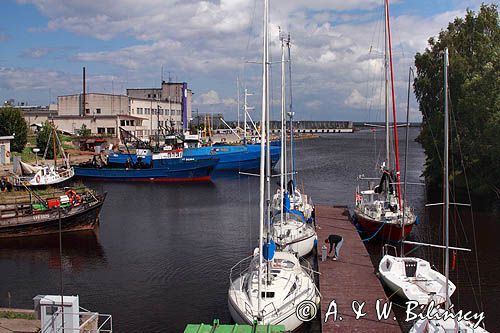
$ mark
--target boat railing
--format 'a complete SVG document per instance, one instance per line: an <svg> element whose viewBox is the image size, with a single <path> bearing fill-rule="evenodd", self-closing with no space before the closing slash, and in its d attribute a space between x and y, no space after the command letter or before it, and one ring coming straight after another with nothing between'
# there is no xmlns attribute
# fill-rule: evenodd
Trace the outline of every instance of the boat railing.
<svg viewBox="0 0 500 333"><path fill-rule="evenodd" d="M93 312L82 307L79 307L81 311L76 313L72 312L62 311L59 309L55 312L52 315L45 325L41 329L40 333L76 332L81 333L113 333L112 322L112 316L108 314L101 314L97 312ZM73 318L71 317L78 316L78 320L79 324L78 327L71 327L71 321L68 317ZM62 324L64 320L64 325Z"/></svg>
<svg viewBox="0 0 500 333"><path fill-rule="evenodd" d="M18 187L22 187L23 185L28 186L32 185L29 183L33 178L34 177L26 176L12 175L12 182L14 186Z"/></svg>
<svg viewBox="0 0 500 333"><path fill-rule="evenodd" d="M306 259L302 258L300 258L299 261L302 267L306 272L311 279L312 279L314 287L316 291L317 295L319 295L321 299L321 297L322 297L319 289L314 281L315 281L315 277L314 274L320 275L320 272L313 270L311 264Z"/></svg>
<svg viewBox="0 0 500 333"><path fill-rule="evenodd" d="M74 176L74 169L72 166L71 168L63 170L57 172L60 177L65 178L70 178Z"/></svg>
<svg viewBox="0 0 500 333"><path fill-rule="evenodd" d="M242 276L248 272L251 266L252 261L254 257L253 255L252 255L241 260L233 266L230 270L230 274L229 279L230 277L230 283L234 282L234 281ZM239 282L243 284L243 281Z"/></svg>
<svg viewBox="0 0 500 333"><path fill-rule="evenodd" d="M391 251L392 250L394 256L396 257L398 256L397 252L397 248L393 245L388 244L384 244L384 246L382 248L382 257L389 254Z"/></svg>

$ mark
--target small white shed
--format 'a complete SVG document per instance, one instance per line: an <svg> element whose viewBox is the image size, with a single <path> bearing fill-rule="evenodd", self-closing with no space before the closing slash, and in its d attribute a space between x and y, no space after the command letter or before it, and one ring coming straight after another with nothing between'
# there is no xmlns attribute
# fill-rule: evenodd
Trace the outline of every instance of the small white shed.
<svg viewBox="0 0 500 333"><path fill-rule="evenodd" d="M14 139L14 136L0 136L0 165L4 165L12 163L11 162L11 155L12 155L10 147L10 141Z"/></svg>

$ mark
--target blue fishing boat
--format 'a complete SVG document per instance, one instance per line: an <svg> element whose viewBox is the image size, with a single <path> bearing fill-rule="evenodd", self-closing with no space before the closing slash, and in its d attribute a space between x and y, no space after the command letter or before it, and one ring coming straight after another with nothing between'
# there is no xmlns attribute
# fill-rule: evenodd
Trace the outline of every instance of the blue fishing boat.
<svg viewBox="0 0 500 333"><path fill-rule="evenodd" d="M184 149L184 156L187 157L197 158L208 155L219 157L219 162L216 167L217 171L226 170L257 170L260 166L260 153L261 149L260 144L247 144L245 145L216 145L209 147L204 147L188 148ZM280 159L280 147L278 146L271 145L271 162L273 168Z"/></svg>
<svg viewBox="0 0 500 333"><path fill-rule="evenodd" d="M91 162L74 166L75 176L82 178L104 181L122 181L145 182L202 182L211 180L211 174L219 160L217 157L206 157L194 158L182 156L182 151L175 150L149 155L145 158L138 156L134 162L127 160L124 166L118 167L113 167L108 165L98 157Z"/></svg>
<svg viewBox="0 0 500 333"><path fill-rule="evenodd" d="M219 161L214 169L219 171L240 170L255 170L259 168L260 158L260 144L247 144L245 145L218 145L202 147L196 147L180 149L185 157L195 159L205 159L209 157L217 157ZM122 167L127 163L135 164L140 163L150 164L152 160L152 155L141 154L139 149L137 153L120 153L112 152L108 154L107 165L115 167ZM280 145L271 144L271 163L273 168L280 159Z"/></svg>

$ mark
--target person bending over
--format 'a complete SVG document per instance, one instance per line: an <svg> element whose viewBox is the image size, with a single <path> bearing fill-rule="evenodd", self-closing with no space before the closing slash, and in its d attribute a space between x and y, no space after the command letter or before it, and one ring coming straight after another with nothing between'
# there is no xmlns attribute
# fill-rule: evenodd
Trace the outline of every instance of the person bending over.
<svg viewBox="0 0 500 333"><path fill-rule="evenodd" d="M339 256L340 250L343 244L343 240L342 236L330 234L326 240L325 238L325 243L329 244L330 246L328 254L329 256L334 248L335 248L334 255L332 259L333 261L337 260Z"/></svg>

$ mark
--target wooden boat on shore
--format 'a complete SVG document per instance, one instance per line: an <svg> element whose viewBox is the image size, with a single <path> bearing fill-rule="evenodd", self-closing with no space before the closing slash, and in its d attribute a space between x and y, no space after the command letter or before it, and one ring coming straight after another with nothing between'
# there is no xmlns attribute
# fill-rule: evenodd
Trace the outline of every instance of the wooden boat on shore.
<svg viewBox="0 0 500 333"><path fill-rule="evenodd" d="M73 190L69 190L62 196L45 199L41 198L32 191L30 197L35 196L37 201L28 200L11 204L0 204L0 238L32 236L56 233L94 229L98 225L99 219L99 214L107 194L98 194L90 190L80 193Z"/></svg>

